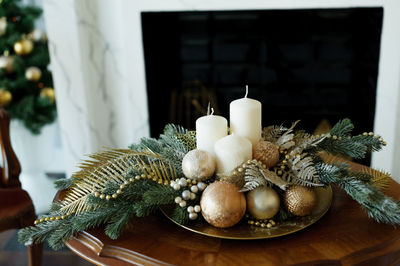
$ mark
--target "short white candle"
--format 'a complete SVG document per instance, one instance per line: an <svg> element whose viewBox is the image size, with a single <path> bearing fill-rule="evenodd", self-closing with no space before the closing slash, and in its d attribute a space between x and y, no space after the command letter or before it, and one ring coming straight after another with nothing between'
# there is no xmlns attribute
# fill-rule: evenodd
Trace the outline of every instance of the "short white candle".
<svg viewBox="0 0 400 266"><path fill-rule="evenodd" d="M216 142L214 148L216 155L216 174L227 174L246 161L252 159L252 146L251 142L247 139L236 135L230 135L220 139Z"/></svg>
<svg viewBox="0 0 400 266"><path fill-rule="evenodd" d="M198 150L204 150L208 152L215 158L214 145L216 141L226 136L227 136L227 121L223 116L213 115L213 108L211 115L201 117L196 120L196 145Z"/></svg>
<svg viewBox="0 0 400 266"><path fill-rule="evenodd" d="M230 131L235 134L239 136L244 137L250 140L254 147L261 139L262 125L261 114L262 106L260 102L253 99L247 98L248 91L248 87L246 85L246 93L245 97L231 102L230 105Z"/></svg>

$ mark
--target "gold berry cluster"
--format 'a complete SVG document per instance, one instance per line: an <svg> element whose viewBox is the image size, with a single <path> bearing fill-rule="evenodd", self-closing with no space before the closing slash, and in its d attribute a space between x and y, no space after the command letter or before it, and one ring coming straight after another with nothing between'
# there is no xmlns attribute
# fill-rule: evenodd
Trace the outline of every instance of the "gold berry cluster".
<svg viewBox="0 0 400 266"><path fill-rule="evenodd" d="M258 161L255 159L251 160L249 160L241 165L242 166L237 167L236 170L234 170L232 174L235 175L237 175L244 172L247 167L252 164L257 164L261 166L265 169L266 169L266 165L261 162L262 161Z"/></svg>
<svg viewBox="0 0 400 266"><path fill-rule="evenodd" d="M271 228L277 225L275 221L271 219L267 219L261 220L262 219L257 219L250 217L251 216L247 214L246 217L248 220L248 224L251 225L260 227L265 228Z"/></svg>

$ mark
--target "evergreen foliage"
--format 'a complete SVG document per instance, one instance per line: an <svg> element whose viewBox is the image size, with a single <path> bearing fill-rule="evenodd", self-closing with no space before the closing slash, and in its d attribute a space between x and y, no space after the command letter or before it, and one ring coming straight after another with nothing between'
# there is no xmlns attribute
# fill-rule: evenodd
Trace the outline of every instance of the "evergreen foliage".
<svg viewBox="0 0 400 266"><path fill-rule="evenodd" d="M43 126L53 122L56 117L56 111L55 104L48 97L40 97L40 93L42 89L48 87L52 88L53 84L51 72L47 68L50 61L49 56L47 41L44 39L34 41L34 50L29 54L21 56L16 54L13 47L15 43L19 41L26 36L29 37L34 29L34 21L40 16L42 12L39 8L21 5L19 0L2 0L0 3L0 18L5 17L7 22L6 30L4 34L0 36L0 55L7 54L14 58L13 68L15 72L9 73L0 67L0 89L11 92L12 98L11 103L5 107L10 113L12 119L17 119L22 121L26 127L34 134L38 134ZM26 69L32 66L38 67L41 71L41 76L40 80L36 82L27 80L25 76Z"/></svg>

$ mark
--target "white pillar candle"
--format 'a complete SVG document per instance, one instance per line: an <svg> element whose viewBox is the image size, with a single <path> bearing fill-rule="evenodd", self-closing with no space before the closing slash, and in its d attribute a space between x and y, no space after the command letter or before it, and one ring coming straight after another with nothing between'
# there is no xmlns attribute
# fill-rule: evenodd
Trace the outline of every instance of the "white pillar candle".
<svg viewBox="0 0 400 266"><path fill-rule="evenodd" d="M261 139L262 125L261 114L262 106L260 102L253 99L247 98L248 91L248 87L246 85L246 94L244 98L233 101L230 104L230 131L235 134L239 136L244 137L250 140L254 147Z"/></svg>
<svg viewBox="0 0 400 266"><path fill-rule="evenodd" d="M226 136L228 131L227 124L227 120L221 116L213 115L213 109L211 115L201 117L196 120L196 143L197 149L208 151L215 159L214 145L216 141Z"/></svg>
<svg viewBox="0 0 400 266"><path fill-rule="evenodd" d="M252 146L251 142L247 139L236 135L230 135L220 139L216 142L214 148L216 155L216 174L227 174L246 161L252 159Z"/></svg>

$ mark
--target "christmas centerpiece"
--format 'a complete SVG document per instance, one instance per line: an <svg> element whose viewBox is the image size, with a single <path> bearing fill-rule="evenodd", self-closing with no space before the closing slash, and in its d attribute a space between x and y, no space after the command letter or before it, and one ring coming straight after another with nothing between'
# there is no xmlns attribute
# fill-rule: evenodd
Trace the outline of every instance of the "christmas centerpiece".
<svg viewBox="0 0 400 266"><path fill-rule="evenodd" d="M355 200L359 202L369 216L379 222L391 224L400 224L400 205L380 191L388 185L390 175L377 171L353 171L347 162L326 159L326 154L344 155L351 158L364 158L368 152L380 150L386 144L381 137L371 132L352 136L353 125L349 119L340 120L328 134L312 135L296 129L297 121L289 127L273 126L261 128L261 102L247 98L247 92L245 97L232 102L230 106L230 129L225 118L210 113L196 121L196 131L189 131L179 126L168 124L159 139L145 138L128 149L110 149L91 155L90 159L82 163L81 170L68 179L56 181L57 188L65 191L59 201L54 202L50 214L39 217L34 226L22 229L19 233L19 240L24 243L40 243L46 239L53 248L58 249L72 236L88 228L105 225L105 232L110 238L117 239L133 218L147 216L161 209L171 220L193 231L219 237L248 239L273 237L297 231L317 221L329 208L332 197L331 184L338 184ZM250 237L242 236L248 232Z"/></svg>
<svg viewBox="0 0 400 266"><path fill-rule="evenodd" d="M6 108L10 114L12 119L16 119L22 121L26 128L30 130L33 134L38 134L44 125L52 123L56 118L55 95L53 88L53 83L51 73L48 69L49 61L50 63L46 34L41 30L34 27L34 22L41 14L41 9L34 7L20 5L19 0L2 0L0 3L0 107Z"/></svg>

